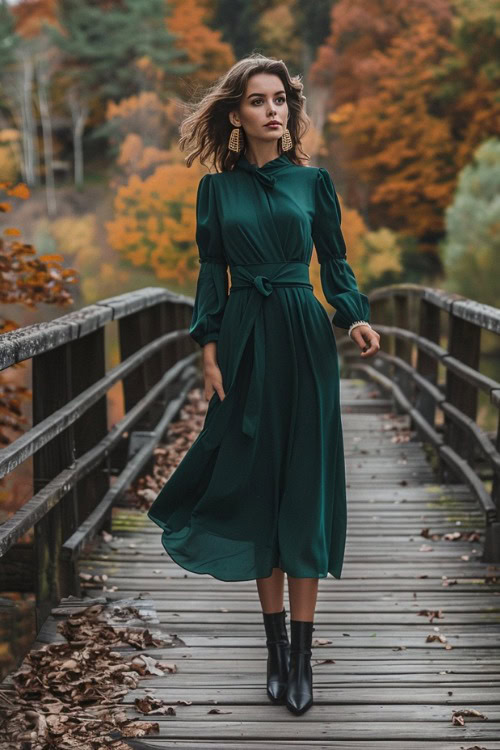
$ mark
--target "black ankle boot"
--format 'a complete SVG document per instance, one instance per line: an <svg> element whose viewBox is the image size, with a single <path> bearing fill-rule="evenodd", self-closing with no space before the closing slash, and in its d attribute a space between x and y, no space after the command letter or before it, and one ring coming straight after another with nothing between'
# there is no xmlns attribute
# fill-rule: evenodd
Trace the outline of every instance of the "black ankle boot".
<svg viewBox="0 0 500 750"><path fill-rule="evenodd" d="M291 619L291 643L289 676L286 694L286 704L288 709L296 714L303 714L313 704L312 670L311 663L313 622L295 620Z"/></svg>
<svg viewBox="0 0 500 750"><path fill-rule="evenodd" d="M263 613L264 624L266 633L266 644L268 649L267 672L267 695L273 703L283 703L287 686L290 649L290 645L285 620L286 616L285 607L281 612L275 613Z"/></svg>

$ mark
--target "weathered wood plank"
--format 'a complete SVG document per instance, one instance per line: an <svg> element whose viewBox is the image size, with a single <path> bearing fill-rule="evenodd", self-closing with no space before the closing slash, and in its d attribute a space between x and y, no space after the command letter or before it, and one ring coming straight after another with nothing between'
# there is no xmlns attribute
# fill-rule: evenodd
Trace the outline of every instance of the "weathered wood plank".
<svg viewBox="0 0 500 750"><path fill-rule="evenodd" d="M398 443L391 440L409 422L381 411L361 399L344 417L349 491L349 524L345 563L341 580L330 576L320 582L314 637L328 641L313 648L314 706L298 720L283 706L271 706L265 693L267 651L255 581L225 582L184 570L169 557L161 545L160 534L141 511L115 507L111 542L99 541L79 564L81 572L107 577L88 584L87 593L112 601L139 594L153 601L158 620L154 632L176 636L177 646L146 650L149 657L175 664L177 671L149 678L122 700L130 717L158 721L160 734L131 742L136 749L168 747L195 750L276 750L280 748L366 750L456 750L476 747L500 750L500 566L481 561L485 518L467 486L437 483L418 441ZM175 716L137 714L134 699L149 695L175 707ZM453 709L477 708L489 718L485 721L467 719L464 728L451 723ZM425 538L420 532L427 527L431 534L474 530L479 536L470 541ZM367 385L349 384L342 394L355 404L356 393L367 394ZM57 638L55 619L41 635L46 641ZM427 635L444 634L451 650L438 641L427 642ZM431 618L418 612L441 610L442 617ZM285 580L285 601L288 608L288 586ZM217 706L223 713L208 713Z"/></svg>
<svg viewBox="0 0 500 750"><path fill-rule="evenodd" d="M355 413L344 416L349 494L349 526L343 579L322 579L315 618L315 637L329 639L329 645L313 648L315 704L292 730L286 708L279 713L267 701L264 690L266 650L263 644L261 614L254 581L228 583L180 569L153 540L155 531L133 512L116 518L112 544L101 543L82 563L82 568L91 573L107 573L106 587L119 587L107 596L123 596L123 591L149 591L155 599L161 626L181 637L186 646L161 650L161 657L176 664L178 672L148 681L152 695L166 701L189 700L194 705L177 707L177 716L160 719L160 737L196 748L209 740L222 748L233 740L240 750L259 740L259 747L321 746L326 738L329 747L364 748L395 745L403 750L417 736L427 749L439 738L442 749L448 741L492 743L500 716L500 664L497 658L500 635L499 584L487 584L500 570L481 561L484 517L466 487L437 485L418 443L392 443L393 429L384 429L388 417L373 411L368 415ZM488 723L452 727L451 708L473 704L490 710ZM431 533L476 530L480 537L470 542L426 539L419 533L427 526ZM445 651L442 644L425 642L427 634L443 632L453 648ZM441 609L443 616L431 622L418 611ZM213 702L232 713L207 714ZM161 740L147 740L158 748ZM450 579L458 583L444 587Z"/></svg>

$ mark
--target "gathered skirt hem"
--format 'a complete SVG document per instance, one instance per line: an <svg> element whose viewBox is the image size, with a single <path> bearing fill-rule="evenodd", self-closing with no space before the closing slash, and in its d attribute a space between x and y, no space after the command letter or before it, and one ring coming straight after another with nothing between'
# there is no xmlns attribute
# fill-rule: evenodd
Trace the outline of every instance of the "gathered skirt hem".
<svg viewBox="0 0 500 750"><path fill-rule="evenodd" d="M181 535L168 528L164 522L148 512L148 517L163 530L161 537L162 546L173 561L183 569L198 575L208 575L223 582L241 582L270 577L274 569L278 568L288 575L295 578L316 578L320 579L327 578L329 574L336 579L341 579L341 571L338 567L319 572L304 575L298 571L294 572L290 567L281 560L272 563L261 573L254 570L254 573L249 569L247 574L239 573L234 575L222 574L219 566L217 570L217 560L213 558L213 566L206 562L201 562L200 556L189 555L181 548L188 534L192 534L192 528L187 526Z"/></svg>

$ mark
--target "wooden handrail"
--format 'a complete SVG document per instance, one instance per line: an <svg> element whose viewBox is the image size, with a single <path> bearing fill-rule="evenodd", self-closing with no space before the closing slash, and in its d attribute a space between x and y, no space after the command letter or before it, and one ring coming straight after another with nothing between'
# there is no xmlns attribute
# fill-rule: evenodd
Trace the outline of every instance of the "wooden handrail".
<svg viewBox="0 0 500 750"><path fill-rule="evenodd" d="M192 306L194 302L192 298L173 293L166 289L153 287L146 287L142 289L105 299L47 322L37 323L11 331L0 336L0 371L15 364L51 350L56 347L81 338L112 321L120 319L163 303Z"/></svg>
<svg viewBox="0 0 500 750"><path fill-rule="evenodd" d="M500 335L500 310L444 291L414 284L398 284L375 289L369 295L372 311L372 324L382 337L381 350L370 363L360 359L351 340L345 335L337 341L344 366L348 372L358 372L391 393L398 408L409 414L413 428L436 450L442 471L448 481L465 481L476 497L485 515L486 527L483 561L500 562L500 419L495 442L477 423L477 401L479 391L486 393L492 406L500 408L500 382L478 371L482 329ZM478 456L490 469L490 477L479 476ZM446 374L445 383L438 383L438 366L443 367ZM443 413L443 425L436 424L436 409ZM491 489L484 483L491 479Z"/></svg>
<svg viewBox="0 0 500 750"><path fill-rule="evenodd" d="M151 458L154 448L183 403L187 392L199 379L199 348L188 334L194 299L161 288L149 287L104 300L46 323L33 324L0 336L0 370L30 359L32 363L33 427L0 451L0 478L5 476L33 455L33 496L0 527L0 586L3 590L35 591L37 629L41 626L51 608L64 596L81 593L77 567L78 556L85 545L103 528L109 529L112 506ZM107 397L110 388L121 381L123 388L126 414L108 430ZM105 372L105 328L117 320L121 363ZM33 526L34 536L30 563L26 564L26 545L17 542ZM116 478L111 487L110 480L112 473Z"/></svg>

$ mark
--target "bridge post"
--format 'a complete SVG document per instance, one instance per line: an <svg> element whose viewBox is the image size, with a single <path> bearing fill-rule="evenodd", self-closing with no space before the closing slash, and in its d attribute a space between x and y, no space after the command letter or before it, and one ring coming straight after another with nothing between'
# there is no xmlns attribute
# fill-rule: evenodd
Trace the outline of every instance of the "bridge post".
<svg viewBox="0 0 500 750"><path fill-rule="evenodd" d="M448 352L453 357L477 371L479 367L480 353L481 329L478 325L453 315L453 304L449 316ZM446 377L446 400L463 413L475 421L477 414L478 393L477 386L468 382L464 378L459 376L448 367ZM446 443L473 467L475 455L474 445L466 431L445 415L445 427Z"/></svg>
<svg viewBox="0 0 500 750"><path fill-rule="evenodd" d="M72 367L72 397L76 396L97 381L104 377L106 373L104 328L103 327L81 337L70 343ZM96 442L105 437L108 431L107 396L105 395L86 411L74 424L75 453L76 458L84 454L94 446ZM95 508L110 487L110 479L104 461L77 484L78 523L72 533ZM111 513L106 520L105 528L111 532ZM79 580L75 577L73 591L79 594ZM76 570L72 576L77 577Z"/></svg>
<svg viewBox="0 0 500 750"><path fill-rule="evenodd" d="M34 525L34 586L36 605L36 628L38 632L53 607L58 604L61 598L70 594L70 582L64 575L65 568L61 556L62 544L77 527L78 511L76 486L74 487ZM35 356L32 361L33 426L37 424L70 401L72 397L72 363L69 343ZM38 450L33 457L33 487L35 495L75 460L75 424L72 424Z"/></svg>
<svg viewBox="0 0 500 750"><path fill-rule="evenodd" d="M490 531L491 538L491 542L495 555L495 561L500 561L500 477L498 471L495 471L492 484L492 491L491 495L496 507L498 521L491 524L492 528ZM500 412L497 419L498 419L496 442L496 448L499 453L500 451ZM500 399L500 392L495 390L492 394L492 401L496 401L498 405Z"/></svg>
<svg viewBox="0 0 500 750"><path fill-rule="evenodd" d="M394 302L393 319L393 325L397 326L406 330L411 330L410 319L410 296L404 292L400 294L395 293L393 298ZM395 356L401 359L411 365L412 361L412 345L410 341L395 336L394 351ZM393 379L410 402L412 401L412 390L413 392L411 377L404 371L396 367Z"/></svg>
<svg viewBox="0 0 500 750"><path fill-rule="evenodd" d="M139 349L168 332L189 327L192 311L190 305L168 299L163 302L131 313L120 318L118 322L121 360L125 360ZM192 351L193 342L181 338L172 342L150 358L123 379L124 404L126 413L155 385L164 373L180 359ZM134 433L137 438L132 445L129 437L120 457L115 457L115 462L120 463L120 469L131 457L131 450L139 449L143 438L147 436L160 419L168 403L178 387L175 383L171 383L162 395L134 426ZM153 456L148 467L152 470Z"/></svg>
<svg viewBox="0 0 500 750"><path fill-rule="evenodd" d="M430 301L420 298L419 311L419 336L439 344L440 334L440 309ZM418 347L417 360L417 372L434 385L437 385L438 373L438 364L436 358L431 356ZM428 423L434 427L435 423L435 403L433 398L423 390L419 389L417 394L416 403L416 407Z"/></svg>
<svg viewBox="0 0 500 750"><path fill-rule="evenodd" d="M391 298L382 298L371 301L371 316L375 325L375 330L377 323L384 325L392 325L392 302ZM382 335L380 342L380 350L390 354L392 350L392 340L390 336ZM390 366L383 358L377 359L377 369L381 371L384 375L389 375Z"/></svg>

